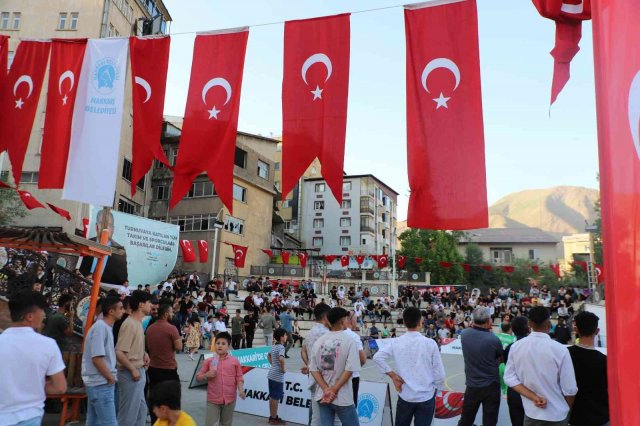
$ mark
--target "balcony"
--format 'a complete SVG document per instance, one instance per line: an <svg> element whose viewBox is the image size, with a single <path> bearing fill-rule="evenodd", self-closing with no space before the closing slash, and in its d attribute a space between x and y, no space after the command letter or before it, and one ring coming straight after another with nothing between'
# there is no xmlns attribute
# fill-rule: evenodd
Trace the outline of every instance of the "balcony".
<svg viewBox="0 0 640 426"><path fill-rule="evenodd" d="M375 232L374 228L369 225L361 225L360 228L360 232L369 232L367 233L375 234Z"/></svg>

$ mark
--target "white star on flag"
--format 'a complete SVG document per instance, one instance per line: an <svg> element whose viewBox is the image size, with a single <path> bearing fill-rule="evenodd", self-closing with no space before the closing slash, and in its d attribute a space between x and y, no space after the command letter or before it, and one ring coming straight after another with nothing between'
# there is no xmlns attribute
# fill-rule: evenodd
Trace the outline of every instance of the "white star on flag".
<svg viewBox="0 0 640 426"><path fill-rule="evenodd" d="M438 98L434 98L433 101L436 102L436 110L440 108L440 107L444 107L448 109L447 101L451 100L450 99L450 97L444 97L443 93L441 92L439 97Z"/></svg>
<svg viewBox="0 0 640 426"><path fill-rule="evenodd" d="M322 95L323 89L320 89L319 86L316 86L316 89L310 92L314 95L314 96L313 100L320 99L322 99Z"/></svg>
<svg viewBox="0 0 640 426"><path fill-rule="evenodd" d="M16 103L15 108L20 109L21 109L24 103L21 98L20 98L15 101Z"/></svg>
<svg viewBox="0 0 640 426"><path fill-rule="evenodd" d="M62 99L62 105L66 105L67 101L68 97L67 99L67 95L65 95Z"/></svg>
<svg viewBox="0 0 640 426"><path fill-rule="evenodd" d="M210 110L208 110L209 114L209 119L213 118L217 120L217 116L220 111L221 110L217 110L215 106Z"/></svg>

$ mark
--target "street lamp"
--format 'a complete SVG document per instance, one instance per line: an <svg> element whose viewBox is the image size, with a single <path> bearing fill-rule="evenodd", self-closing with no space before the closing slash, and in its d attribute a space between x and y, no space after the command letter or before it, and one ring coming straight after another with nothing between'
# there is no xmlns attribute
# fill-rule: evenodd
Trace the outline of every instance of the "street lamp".
<svg viewBox="0 0 640 426"><path fill-rule="evenodd" d="M223 228L224 223L218 219L224 208L221 208L216 216L216 219L213 225L214 227L213 251L212 256L211 275L210 279L213 281L216 275L217 260L217 256L218 238L219 230Z"/></svg>

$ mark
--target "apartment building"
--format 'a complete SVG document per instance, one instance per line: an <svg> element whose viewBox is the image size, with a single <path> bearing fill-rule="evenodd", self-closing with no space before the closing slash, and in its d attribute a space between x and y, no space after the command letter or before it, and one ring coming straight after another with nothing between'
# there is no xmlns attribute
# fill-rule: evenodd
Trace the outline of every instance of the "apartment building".
<svg viewBox="0 0 640 426"><path fill-rule="evenodd" d="M269 259L261 250L272 245L272 225L276 192L274 184L274 159L278 140L239 132L236 143L234 170L233 199L233 215L225 208L216 193L215 188L204 173L195 179L189 192L174 209L168 210L173 176L171 171L158 162L154 163L150 187L149 218L180 225L180 239L208 241L209 249L208 263L184 263L180 252L176 265L177 270L196 271L207 275L211 273L244 276L250 274L250 266L266 264ZM174 166L178 153L183 119L166 117L163 130L162 145L168 159ZM233 249L226 242L249 247L244 268L235 269ZM216 223L220 228L216 233Z"/></svg>
<svg viewBox="0 0 640 426"><path fill-rule="evenodd" d="M20 38L97 38L166 33L171 17L162 0L76 0L54 1L30 0L3 0L0 4L0 34L10 36L9 47L9 64L10 68ZM89 205L73 201L61 200L61 190L38 190L37 186L41 157L40 158L46 106L47 75L44 82L24 164L20 187L30 192L41 202L50 202L69 211L72 217L70 223L48 209L37 209L30 211L28 216L19 222L24 226L46 226L59 227L69 233L82 232L82 218L88 216ZM119 171L113 208L130 214L144 215L151 196L148 176L137 183L138 191L132 198L130 191L132 148L132 114L125 114L123 118L119 159ZM123 111L132 111L131 76L127 73ZM10 169L9 162L3 153L0 169L6 178Z"/></svg>
<svg viewBox="0 0 640 426"><path fill-rule="evenodd" d="M343 179L343 203L339 204L323 178L305 178L301 184L302 192L300 230L301 238L305 247L320 249L320 254L391 254L396 245L397 197L398 193L372 174L365 175L345 175Z"/></svg>

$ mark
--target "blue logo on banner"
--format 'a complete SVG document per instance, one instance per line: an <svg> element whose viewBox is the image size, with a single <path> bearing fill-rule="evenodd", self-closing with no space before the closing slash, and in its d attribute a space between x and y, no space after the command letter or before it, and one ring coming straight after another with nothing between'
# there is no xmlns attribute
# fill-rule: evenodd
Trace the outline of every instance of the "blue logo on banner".
<svg viewBox="0 0 640 426"><path fill-rule="evenodd" d="M92 76L92 80L94 87L100 94L105 95L111 94L114 88L115 82L120 79L120 74L118 65L113 58L108 57L98 61L95 65Z"/></svg>
<svg viewBox="0 0 640 426"><path fill-rule="evenodd" d="M364 424L373 422L377 417L379 413L379 404L377 398L373 395L369 393L364 393L359 396L357 410L360 423Z"/></svg>

